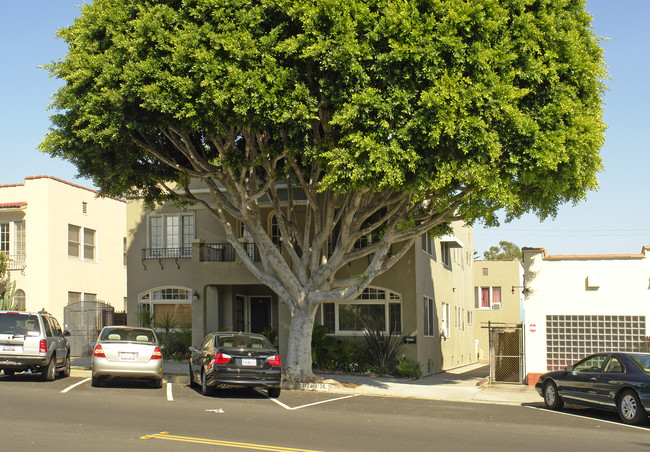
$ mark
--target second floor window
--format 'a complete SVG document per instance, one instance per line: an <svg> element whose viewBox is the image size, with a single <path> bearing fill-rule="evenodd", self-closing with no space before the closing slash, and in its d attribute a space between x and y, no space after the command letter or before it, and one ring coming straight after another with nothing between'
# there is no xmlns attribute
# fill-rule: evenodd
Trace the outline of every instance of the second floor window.
<svg viewBox="0 0 650 452"><path fill-rule="evenodd" d="M475 305L476 309L502 309L501 291L501 287L487 287L476 287L476 301Z"/></svg>
<svg viewBox="0 0 650 452"><path fill-rule="evenodd" d="M149 248L156 249L182 249L181 255L191 255L191 242L195 237L195 232L194 215L189 214L174 214L172 215L159 215L149 217Z"/></svg>
<svg viewBox="0 0 650 452"><path fill-rule="evenodd" d="M94 261L96 256L95 249L96 231L92 229L68 224L68 257L81 258L85 260Z"/></svg>

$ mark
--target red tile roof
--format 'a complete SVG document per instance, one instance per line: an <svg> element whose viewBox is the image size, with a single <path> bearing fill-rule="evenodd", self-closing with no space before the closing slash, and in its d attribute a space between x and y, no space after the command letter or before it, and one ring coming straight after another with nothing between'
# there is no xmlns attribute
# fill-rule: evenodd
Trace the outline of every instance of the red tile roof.
<svg viewBox="0 0 650 452"><path fill-rule="evenodd" d="M9 203L0 203L0 209L5 209L18 208L23 207L27 205L27 202L13 202Z"/></svg>

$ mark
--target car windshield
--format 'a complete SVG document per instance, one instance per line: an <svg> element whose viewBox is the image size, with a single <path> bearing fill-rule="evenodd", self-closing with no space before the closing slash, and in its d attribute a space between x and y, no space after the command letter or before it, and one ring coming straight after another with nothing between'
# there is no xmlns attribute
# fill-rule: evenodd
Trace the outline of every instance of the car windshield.
<svg viewBox="0 0 650 452"><path fill-rule="evenodd" d="M154 332L146 329L128 328L105 328L101 334L100 341L105 342L110 342L112 341L154 343L156 341Z"/></svg>
<svg viewBox="0 0 650 452"><path fill-rule="evenodd" d="M40 334L40 327L37 315L28 315L13 313L3 313L0 317L0 334L25 335L36 335Z"/></svg>
<svg viewBox="0 0 650 452"><path fill-rule="evenodd" d="M631 360L637 364L644 372L649 373L650 373L650 354L630 354L629 356Z"/></svg>
<svg viewBox="0 0 650 452"><path fill-rule="evenodd" d="M217 339L217 343L218 347L226 348L249 349L268 349L273 348L266 338L262 337L239 335L220 335Z"/></svg>

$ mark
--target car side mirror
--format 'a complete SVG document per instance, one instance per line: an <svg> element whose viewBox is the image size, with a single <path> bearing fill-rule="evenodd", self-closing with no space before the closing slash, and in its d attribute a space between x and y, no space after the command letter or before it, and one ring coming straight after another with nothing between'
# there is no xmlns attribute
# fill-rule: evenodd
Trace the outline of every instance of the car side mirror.
<svg viewBox="0 0 650 452"><path fill-rule="evenodd" d="M572 365L568 365L570 366L566 366L565 369L566 372L573 372L574 368Z"/></svg>
<svg viewBox="0 0 650 452"><path fill-rule="evenodd" d="M97 344L97 342L95 341L91 341L90 344L91 349L94 349Z"/></svg>
<svg viewBox="0 0 650 452"><path fill-rule="evenodd" d="M197 347L193 346L190 346L189 349L190 352L194 352L198 351Z"/></svg>
<svg viewBox="0 0 650 452"><path fill-rule="evenodd" d="M63 333L64 336L71 336L71 332L66 328Z"/></svg>

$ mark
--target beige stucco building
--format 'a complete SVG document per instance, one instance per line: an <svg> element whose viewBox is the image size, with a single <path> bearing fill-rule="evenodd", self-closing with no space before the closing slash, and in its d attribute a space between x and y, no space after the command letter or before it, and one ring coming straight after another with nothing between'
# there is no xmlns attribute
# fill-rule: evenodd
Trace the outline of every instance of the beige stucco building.
<svg viewBox="0 0 650 452"><path fill-rule="evenodd" d="M511 260L476 260L474 264L475 306L474 316L476 335L476 344L479 362L488 363L490 358L489 353L490 340L488 326L488 322L497 325L513 325L520 324L523 320L523 267L518 259Z"/></svg>
<svg viewBox="0 0 650 452"><path fill-rule="evenodd" d="M155 320L172 313L179 325L192 326L193 342L197 346L207 332L222 330L238 330L256 332L272 329L278 332L280 355L285 359L291 318L288 307L267 287L258 281L246 268L225 238L225 233L205 209L195 206L184 210L171 206L163 206L151 212L141 202L129 202L127 207L128 253L128 316L130 324L138 321L138 313L141 309L150 310ZM474 304L472 259L473 253L473 230L458 224L454 226L455 235L432 240L425 236L390 270L377 278L355 303L384 323L386 330L397 330L410 339L403 349L405 357L420 361L424 374L475 362L474 329L471 324ZM322 305L316 317L316 322L326 325L331 335L342 339L362 336L362 327L351 322L346 312L354 307L344 303ZM352 263L344 272L351 276L364 271L367 262ZM271 208L262 209L272 238L274 225ZM254 243L246 243L250 255L259 259ZM240 228L242 242L248 241L244 230ZM301 211L296 211L295 216L300 219Z"/></svg>
<svg viewBox="0 0 650 452"><path fill-rule="evenodd" d="M647 327L647 319L650 314L650 247L644 246L639 254L593 255L550 255L542 248L526 248L522 250L524 259L526 364L529 384L535 384L539 375L548 371L561 369L591 353L607 351L648 351L649 341Z"/></svg>
<svg viewBox="0 0 650 452"><path fill-rule="evenodd" d="M81 300L102 301L111 305L118 311L125 309L126 285L125 245L126 203L122 200L99 196L98 192L63 180L48 176L27 177L22 184L0 185L0 250L9 256L11 278L17 282L16 293L23 308L29 311L47 310L64 323L64 306Z"/></svg>

